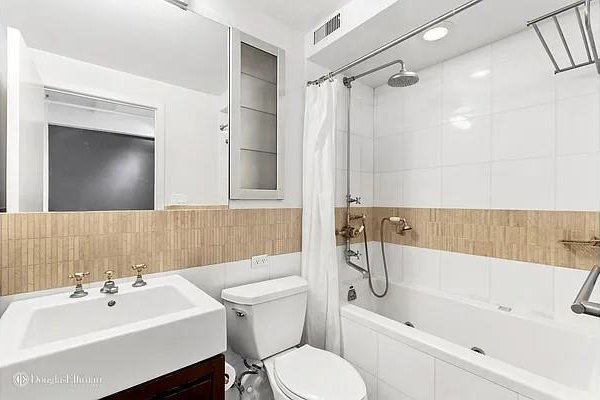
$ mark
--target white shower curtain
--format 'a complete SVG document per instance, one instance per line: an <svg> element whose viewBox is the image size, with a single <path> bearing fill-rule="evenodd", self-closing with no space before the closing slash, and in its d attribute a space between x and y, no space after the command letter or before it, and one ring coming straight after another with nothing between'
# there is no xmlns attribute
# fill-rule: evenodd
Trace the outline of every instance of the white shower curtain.
<svg viewBox="0 0 600 400"><path fill-rule="evenodd" d="M303 208L302 231L302 275L309 283L306 329L306 338L310 345L339 354L341 345L338 274L336 260L335 218L334 214L335 178L335 135L336 87L339 83L327 81L318 86L308 86L306 92L303 155Z"/></svg>

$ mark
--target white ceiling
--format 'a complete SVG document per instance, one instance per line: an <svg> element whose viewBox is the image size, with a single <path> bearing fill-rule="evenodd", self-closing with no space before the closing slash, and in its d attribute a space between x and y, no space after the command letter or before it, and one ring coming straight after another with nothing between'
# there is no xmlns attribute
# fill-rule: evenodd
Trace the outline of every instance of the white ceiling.
<svg viewBox="0 0 600 400"><path fill-rule="evenodd" d="M356 74L395 59L401 58L405 60L409 69L418 70L490 43L525 29L527 21L570 3L572 0L486 0L451 19L453 25L450 34L445 38L437 42L425 42L420 35L413 38L351 70L348 74ZM466 0L400 0L381 13L339 39L310 58L314 62L332 70L340 67L446 12L466 2ZM360 81L375 88L385 83L392 72L388 70L374 74Z"/></svg>
<svg viewBox="0 0 600 400"><path fill-rule="evenodd" d="M247 3L251 3L257 10L278 20L304 33L308 31L324 20L340 8L352 0L246 0Z"/></svg>
<svg viewBox="0 0 600 400"><path fill-rule="evenodd" d="M31 47L87 62L219 96L227 91L228 83L227 27L193 13L184 11L162 0L0 0L0 17L4 24L20 29L27 43Z"/></svg>

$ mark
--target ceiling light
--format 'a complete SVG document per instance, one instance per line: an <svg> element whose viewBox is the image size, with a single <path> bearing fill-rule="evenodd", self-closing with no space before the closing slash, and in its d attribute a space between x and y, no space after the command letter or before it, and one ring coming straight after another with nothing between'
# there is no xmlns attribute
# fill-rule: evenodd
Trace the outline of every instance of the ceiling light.
<svg viewBox="0 0 600 400"><path fill-rule="evenodd" d="M446 26L438 25L426 31L423 35L423 39L427 41L437 41L445 37L449 32L449 28Z"/></svg>
<svg viewBox="0 0 600 400"><path fill-rule="evenodd" d="M484 69L473 72L470 76L471 78L476 79L482 78L490 74L490 70L488 69Z"/></svg>

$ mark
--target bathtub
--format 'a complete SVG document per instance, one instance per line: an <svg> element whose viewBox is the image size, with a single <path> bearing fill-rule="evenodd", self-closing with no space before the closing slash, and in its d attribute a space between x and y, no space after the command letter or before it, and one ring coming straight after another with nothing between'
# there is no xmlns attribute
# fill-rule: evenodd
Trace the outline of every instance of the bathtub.
<svg viewBox="0 0 600 400"><path fill-rule="evenodd" d="M386 298L378 299L370 294L366 280L356 283L357 300L348 303L344 300L341 307L343 355L361 372L369 389L369 400L559 400L600 399L598 387L600 380L600 340L596 337L580 333L575 328L542 318L516 314L508 309L501 310L487 303L480 303L433 290L402 284L392 284Z"/></svg>

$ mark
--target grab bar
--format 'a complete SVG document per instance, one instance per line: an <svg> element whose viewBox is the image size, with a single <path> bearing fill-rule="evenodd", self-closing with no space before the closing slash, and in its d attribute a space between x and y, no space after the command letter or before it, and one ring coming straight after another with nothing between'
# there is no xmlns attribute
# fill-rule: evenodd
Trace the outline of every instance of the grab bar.
<svg viewBox="0 0 600 400"><path fill-rule="evenodd" d="M600 304L598 303L590 302L589 300L599 276L600 276L600 266L594 266L585 281L574 302L571 307L572 311L577 314L585 314L597 317L600 317Z"/></svg>

